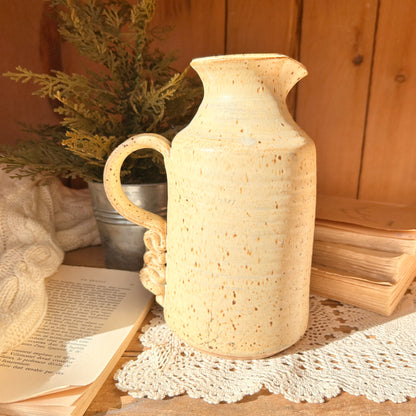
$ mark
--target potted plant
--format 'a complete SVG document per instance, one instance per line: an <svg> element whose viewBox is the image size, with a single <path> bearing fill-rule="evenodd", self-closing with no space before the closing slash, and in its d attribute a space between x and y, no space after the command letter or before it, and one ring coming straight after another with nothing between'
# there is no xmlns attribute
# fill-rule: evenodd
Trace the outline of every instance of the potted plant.
<svg viewBox="0 0 416 416"><path fill-rule="evenodd" d="M113 232L108 229L108 223L124 222L110 207L103 193L102 176L105 163L113 149L133 134L148 132L159 133L170 139L188 123L194 112L202 91L193 79L173 69L174 56L152 47L152 43L157 33L148 27L155 11L155 0L141 0L134 4L126 0L48 0L56 11L59 31L64 40L72 43L81 54L96 64L94 70L86 68L83 74L69 74L59 71L52 71L48 74L38 74L20 66L4 75L18 82L31 82L37 86L34 94L55 100L57 104L54 110L60 115L60 121L55 125L24 126L25 132L34 135L32 139L20 142L14 147L1 146L0 151L0 163L13 177L38 176L80 177L88 183L92 194L103 244ZM134 191L129 195L135 203L133 194L139 192L138 199L152 202L145 209L155 209L154 200L166 199L166 179L161 157L156 151L144 150L135 153L123 164L122 179L126 192L131 185L142 187L146 191ZM126 242L124 236L131 236L131 230L125 230L120 243L123 247L112 248L132 250L137 264L132 266L112 264L107 266L134 269L140 266L141 254L129 247L133 242ZM124 256L118 252L110 263ZM162 209L166 206L166 200L162 200ZM157 192L155 197L149 196L153 191Z"/></svg>

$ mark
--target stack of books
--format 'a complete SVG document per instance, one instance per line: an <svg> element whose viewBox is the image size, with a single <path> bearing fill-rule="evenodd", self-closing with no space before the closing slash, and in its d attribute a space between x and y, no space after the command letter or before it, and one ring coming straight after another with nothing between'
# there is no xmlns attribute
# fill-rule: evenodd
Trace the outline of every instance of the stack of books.
<svg viewBox="0 0 416 416"><path fill-rule="evenodd" d="M316 221L310 292L332 299L373 311L387 316L392 314L416 275L416 207L367 201L345 198L319 195L317 201Z"/></svg>

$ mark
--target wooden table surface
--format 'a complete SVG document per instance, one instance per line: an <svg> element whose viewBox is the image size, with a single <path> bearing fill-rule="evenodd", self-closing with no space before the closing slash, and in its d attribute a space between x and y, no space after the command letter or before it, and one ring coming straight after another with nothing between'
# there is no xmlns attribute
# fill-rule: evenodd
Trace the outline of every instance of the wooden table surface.
<svg viewBox="0 0 416 416"><path fill-rule="evenodd" d="M325 416L352 415L372 416L379 415L416 415L416 399L411 399L405 403L397 404L388 401L381 403L376 403L361 396L353 396L344 392L337 397L329 400L322 404L294 403L279 395L275 395L263 390L254 396L247 396L240 402L232 404L223 404L215 405L209 404L200 399L192 399L185 395L162 400L142 399L134 399L117 389L113 377L114 372L129 360L134 360L143 349L137 335L132 341L99 392L86 411L84 416L108 416L112 415L119 416L238 416L266 416L277 415L281 416L294 415L298 416L315 415ZM66 254L65 264L97 267L104 267L104 260L101 247L87 247L89 248L74 251ZM149 315L144 322L150 320Z"/></svg>

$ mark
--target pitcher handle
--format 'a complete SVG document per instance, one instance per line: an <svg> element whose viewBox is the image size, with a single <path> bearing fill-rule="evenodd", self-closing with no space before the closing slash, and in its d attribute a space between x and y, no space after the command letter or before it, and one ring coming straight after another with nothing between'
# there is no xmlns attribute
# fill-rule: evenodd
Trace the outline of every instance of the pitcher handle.
<svg viewBox="0 0 416 416"><path fill-rule="evenodd" d="M147 250L144 256L144 266L140 272L140 278L144 286L149 290L156 295L156 301L163 306L166 281L166 223L165 219L158 215L143 209L131 202L125 194L122 188L120 176L121 168L123 163L128 156L135 151L146 148L153 149L159 152L163 155L165 162L170 155L170 142L162 136L157 134L148 134L146 133L133 136L121 144L112 152L107 161L105 166L103 179L105 191L112 206L124 217L132 222L148 229L145 233L143 239Z"/></svg>

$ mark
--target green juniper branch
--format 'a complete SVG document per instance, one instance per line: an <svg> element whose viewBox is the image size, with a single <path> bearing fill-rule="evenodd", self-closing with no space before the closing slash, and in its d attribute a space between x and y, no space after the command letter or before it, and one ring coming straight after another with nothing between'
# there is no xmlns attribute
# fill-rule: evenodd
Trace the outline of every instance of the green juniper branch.
<svg viewBox="0 0 416 416"><path fill-rule="evenodd" d="M38 88L33 93L43 98L50 98L59 102L55 110L62 118L57 126L26 127L25 131L36 135L36 139L21 142L14 148L0 146L0 164L9 172L14 172L16 177L33 176L39 173L64 176L77 175L87 180L102 181L103 166L112 150L131 135L146 132L162 133L170 139L190 120L201 97L202 88L186 75L186 71L179 73L172 68L175 57L152 47L153 33L148 27L155 10L155 0L140 0L132 6L127 0L48 0L51 5L57 9L58 27L63 39L73 44L81 54L102 67L100 71L85 70L85 74L67 74L61 71L52 71L48 74L38 74L19 65L14 72L8 72L4 75L17 82L25 83L30 82ZM163 180L164 173L162 157L152 150L142 150L131 156L123 166L123 181L133 183Z"/></svg>

